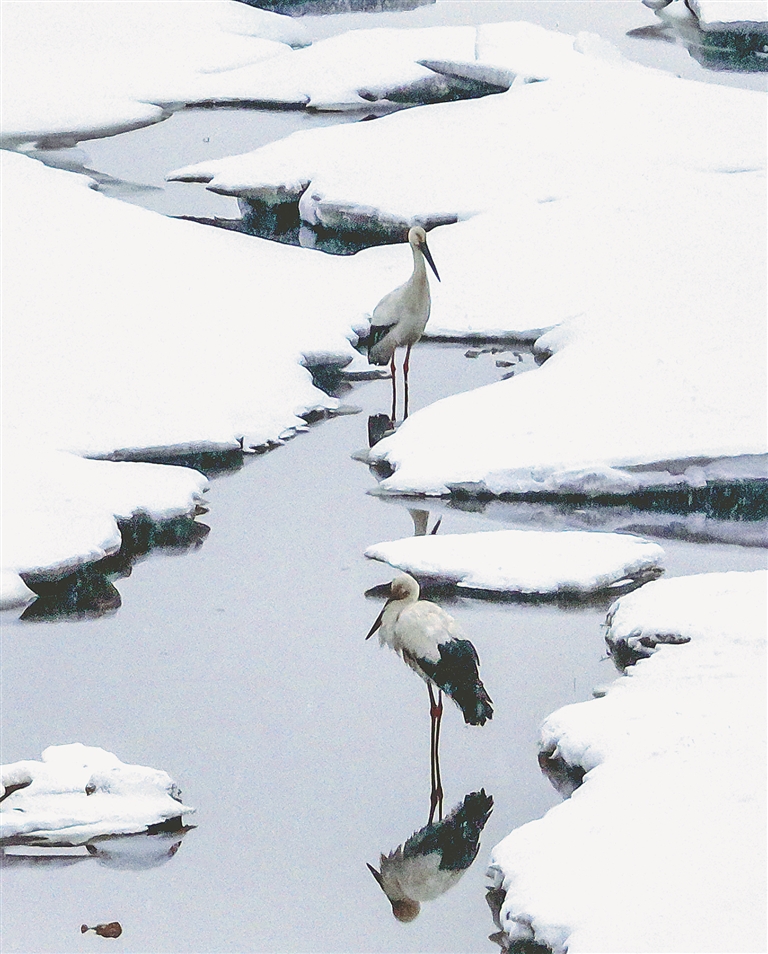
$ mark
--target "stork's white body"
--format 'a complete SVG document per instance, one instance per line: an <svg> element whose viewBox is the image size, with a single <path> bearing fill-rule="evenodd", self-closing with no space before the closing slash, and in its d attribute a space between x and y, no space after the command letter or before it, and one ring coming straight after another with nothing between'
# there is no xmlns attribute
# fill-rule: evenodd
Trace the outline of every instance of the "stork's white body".
<svg viewBox="0 0 768 954"><path fill-rule="evenodd" d="M460 880L465 871L444 869L439 868L442 855L437 852L409 857L404 857L402 845L388 855L381 855L380 862L381 886L391 901L408 900L420 902L435 900Z"/></svg>
<svg viewBox="0 0 768 954"><path fill-rule="evenodd" d="M388 328L387 334L371 348L369 356L373 363L383 365L389 363L397 347L412 345L420 340L430 316L431 299L424 254L418 241L418 231L412 228L409 239L413 255L413 271L411 277L403 284L384 296L375 308L372 317L372 329ZM416 237L411 240L411 233Z"/></svg>
<svg viewBox="0 0 768 954"><path fill-rule="evenodd" d="M392 389L393 393L391 418L394 423L396 415L396 378L395 355L397 347L405 346L407 350L403 366L404 392L404 417L408 417L408 373L411 347L420 340L430 315L431 299L425 261L429 264L439 281L439 276L427 244L425 230L417 225L409 229L408 240L413 256L413 270L409 280L383 297L373 311L371 326L371 341L368 352L369 362L376 365L390 364L392 376Z"/></svg>
<svg viewBox="0 0 768 954"><path fill-rule="evenodd" d="M430 601L418 599L419 589L414 579L415 587L405 583L402 597L391 600L384 609L379 630L380 644L388 646L400 655L426 681L430 681L419 668L413 665L412 659L424 659L437 664L440 659L439 646L453 639L465 638L457 621L438 605Z"/></svg>
<svg viewBox="0 0 768 954"><path fill-rule="evenodd" d="M475 648L464 636L456 620L435 603L419 599L420 588L414 577L404 573L393 580L390 587L391 595L368 634L368 639L378 628L381 645L389 645L429 686L447 693L462 711L466 722L475 725L482 725L493 716L491 701L480 680L478 670L479 661Z"/></svg>

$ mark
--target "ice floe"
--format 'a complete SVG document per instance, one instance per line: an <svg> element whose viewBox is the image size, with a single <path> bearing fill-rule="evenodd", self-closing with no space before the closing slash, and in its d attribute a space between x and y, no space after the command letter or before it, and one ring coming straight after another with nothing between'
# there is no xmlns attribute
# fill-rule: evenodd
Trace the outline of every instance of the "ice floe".
<svg viewBox="0 0 768 954"><path fill-rule="evenodd" d="M451 583L461 588L508 593L553 595L583 595L633 581L659 571L663 563L664 552L659 545L632 535L581 531L500 530L474 533L418 536L372 546L365 550L366 556L405 570L418 578Z"/></svg>
<svg viewBox="0 0 768 954"><path fill-rule="evenodd" d="M34 1L9 5L4 16L4 99L2 143L15 149L35 142L48 147L74 144L81 140L110 135L165 119L173 110L192 104L254 104L291 108L375 110L387 106L437 101L490 91L482 77L448 75L418 62L461 62L474 59L475 27L361 30L311 44L300 21L228 0L110 4L87 3L51 5Z"/></svg>
<svg viewBox="0 0 768 954"><path fill-rule="evenodd" d="M489 874L506 894L499 916L510 941L536 941L558 954L603 951L761 950L766 932L765 678L766 572L709 574L653 582L614 603L609 615L608 641L643 640L658 647L649 659L642 659L609 687L603 698L562 708L547 719L542 729L540 762L571 797L539 819L516 830L493 849Z"/></svg>
<svg viewBox="0 0 768 954"><path fill-rule="evenodd" d="M435 289L428 335L537 335L558 326L538 343L539 351L555 354L540 371L446 400L417 413L371 454L394 469L381 490L399 493L444 494L458 488L473 493L629 493L657 487L701 487L712 481L766 478L766 414L753 398L765 389L765 95L691 82L628 63L588 34L570 39L523 23L478 27L477 58L541 82L515 84L504 94L479 100L422 107L366 124L300 133L250 154L179 170L174 177L207 180L211 189L272 202L300 195L299 210L307 225L398 231L413 221L428 224L475 217L432 233L429 242L444 281Z"/></svg>
<svg viewBox="0 0 768 954"><path fill-rule="evenodd" d="M686 0L686 5L696 17L702 30L707 31L718 31L740 29L768 28L768 4L763 0ZM654 9L667 6L672 0L643 0Z"/></svg>
<svg viewBox="0 0 768 954"><path fill-rule="evenodd" d="M208 2L70 3L31 2L6 4L3 15L3 145L15 146L36 142L70 145L80 140L107 135L159 121L170 114L166 111L190 102L207 101L218 96L218 84L228 84L248 66L309 42L304 28L294 20L228 0Z"/></svg>
<svg viewBox="0 0 768 954"><path fill-rule="evenodd" d="M20 572L36 579L54 579L71 572L82 564L99 560L119 550L122 540L118 523L140 512L156 522L194 512L207 486L207 479L192 469L135 462L109 462L83 459L68 453L37 449L5 440L4 445L3 480L4 492L0 608L5 609L29 603L36 595L21 581Z"/></svg>
<svg viewBox="0 0 768 954"><path fill-rule="evenodd" d="M166 772L142 766L125 764L114 755L100 748L73 743L50 746L43 751L41 761L27 760L2 766L2 783L0 787L0 845L83 845L95 838L144 832L156 826L170 825L196 810L181 803L181 792Z"/></svg>
<svg viewBox="0 0 768 954"><path fill-rule="evenodd" d="M303 415L335 408L339 402L314 386L307 365L351 362L358 331L366 328L364 297L373 304L386 288L387 272L376 263L400 259L402 248L380 249L378 257L338 258L171 219L98 195L85 177L47 168L31 158L6 152L2 156L4 199L3 400L3 528L4 605L20 603L26 596L17 575L64 572L119 548L117 521L141 512L158 519L194 512L206 480L186 469L112 462L122 457L167 458L192 450L239 450L279 443L306 426ZM77 460L72 453L113 461Z"/></svg>

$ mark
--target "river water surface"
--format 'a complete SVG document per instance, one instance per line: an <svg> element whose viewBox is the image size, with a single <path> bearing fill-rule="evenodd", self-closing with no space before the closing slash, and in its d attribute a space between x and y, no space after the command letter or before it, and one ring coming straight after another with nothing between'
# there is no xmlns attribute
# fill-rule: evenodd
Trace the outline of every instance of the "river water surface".
<svg viewBox="0 0 768 954"><path fill-rule="evenodd" d="M361 557L367 545L413 534L412 508L430 509L430 524L442 515L441 533L517 527L652 524L667 552L666 575L764 567L764 549L690 540L690 518L679 515L628 516L597 508L570 509L548 504L408 501L377 497L375 477L350 455L367 445L367 416L388 410L389 381L357 383L342 399L361 411L320 422L281 448L214 479L208 497L210 512L198 520L211 528L202 545L174 558L163 550L134 565L132 574L115 582L123 606L99 618L28 621L3 613L3 761L36 758L47 745L78 741L112 750L124 761L166 769L182 788L185 803L197 807L191 832L159 837L126 863L125 854L59 853L58 859L12 851L2 872L2 951L154 951L494 951L483 875L490 848L515 827L540 816L561 799L538 769L536 741L539 723L558 706L590 698L593 687L616 676L606 659L601 628L610 598L583 605L450 599L445 603L478 648L483 679L494 702L495 718L483 728L468 728L449 702L443 720L441 755L447 809L483 787L495 800L477 861L455 888L428 904L411 924L399 924L367 868L426 823L429 811L429 711L425 687L393 653L364 638L382 603L364 592L392 578L392 569ZM317 120L303 114L186 112L161 125L85 146L92 169L139 184L133 200L173 214L226 214L197 187L161 184L165 171L213 155L241 151ZM424 342L414 350L411 373L412 409L507 374L490 351L470 358L462 346ZM124 933L116 942L80 934L80 924L120 920Z"/></svg>

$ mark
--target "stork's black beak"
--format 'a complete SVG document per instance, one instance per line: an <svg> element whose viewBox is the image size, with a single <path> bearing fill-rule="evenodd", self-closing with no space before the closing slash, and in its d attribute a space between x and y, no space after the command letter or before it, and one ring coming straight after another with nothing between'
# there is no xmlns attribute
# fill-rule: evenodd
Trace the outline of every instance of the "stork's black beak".
<svg viewBox="0 0 768 954"><path fill-rule="evenodd" d="M430 251L425 241L421 247L423 253L425 257L436 277L439 282L441 280L436 267Z"/></svg>
<svg viewBox="0 0 768 954"><path fill-rule="evenodd" d="M379 871L378 871L372 866L366 862L368 868L382 889L384 888L382 877Z"/></svg>
<svg viewBox="0 0 768 954"><path fill-rule="evenodd" d="M389 602L389 599L384 605L369 632L365 638L368 639L372 636L381 625L384 612Z"/></svg>

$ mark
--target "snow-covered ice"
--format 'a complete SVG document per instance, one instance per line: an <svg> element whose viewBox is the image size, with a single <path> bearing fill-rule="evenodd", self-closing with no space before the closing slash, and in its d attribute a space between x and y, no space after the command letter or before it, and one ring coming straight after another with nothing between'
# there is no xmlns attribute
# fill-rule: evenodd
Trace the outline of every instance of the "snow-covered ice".
<svg viewBox="0 0 768 954"><path fill-rule="evenodd" d="M0 580L0 609L29 603L36 596L21 580L19 573L31 573L37 578L53 579L71 572L82 564L98 560L119 550L122 542L118 522L139 513L158 521L194 512L207 486L207 479L192 469L133 462L111 462L83 459L72 454L17 445L4 440L3 491L2 576Z"/></svg>
<svg viewBox="0 0 768 954"><path fill-rule="evenodd" d="M166 772L142 766L125 764L114 755L100 748L72 743L50 746L43 751L41 761L27 760L2 766L0 792L0 840L1 844L81 845L97 837L138 833L196 811L182 803L179 789Z"/></svg>
<svg viewBox="0 0 768 954"><path fill-rule="evenodd" d="M257 103L278 107L307 107L318 110L375 109L381 104L430 102L450 96L476 81L458 82L417 62L473 60L476 30L472 27L357 31L311 44L306 30L298 20L228 0L164 2L76 3L55 5L31 0L4 5L3 38L4 75L2 139L4 146L17 147L37 142L47 145L72 145L81 140L109 135L161 121L183 105Z"/></svg>
<svg viewBox="0 0 768 954"><path fill-rule="evenodd" d="M443 494L458 486L471 492L628 493L651 487L700 487L713 480L766 478L766 407L758 400L766 384L766 240L765 181L766 97L760 93L689 82L628 63L589 34L573 38L512 22L478 28L477 58L539 80L481 100L422 107L366 124L300 133L245 156L196 165L173 175L206 179L216 191L275 199L302 191L299 209L306 224L349 228L366 222L384 228L475 217L432 233L429 242L444 281L435 287L428 335L515 334L530 338L558 326L539 342L540 351L557 352L540 371L448 399L415 414L371 454L395 469L381 489L398 493Z"/></svg>
<svg viewBox="0 0 768 954"><path fill-rule="evenodd" d="M698 20L703 31L718 31L744 29L768 28L768 3L764 0L688 0L687 4Z"/></svg>
<svg viewBox="0 0 768 954"><path fill-rule="evenodd" d="M205 3L187 2L50 3L31 0L3 5L3 145L16 146L38 141L66 144L115 133L159 121L170 114L166 111L193 102L216 99L219 84L239 86L236 80L251 65L309 42L304 28L294 20L228 0L211 0ZM239 83L243 98L247 98L247 75Z"/></svg>
<svg viewBox="0 0 768 954"><path fill-rule="evenodd" d="M417 577L449 582L463 588L511 593L555 595L583 595L635 580L661 568L665 554L660 546L633 535L579 531L500 530L474 533L418 536L372 546L365 550L366 557L386 562Z"/></svg>
<svg viewBox="0 0 768 954"><path fill-rule="evenodd" d="M657 651L633 666L610 686L603 698L564 707L548 718L542 727L540 761L566 767L584 779L571 797L539 819L514 831L493 849L489 873L506 893L500 920L511 940L533 939L557 952L763 951L766 937L765 664L768 574L764 573L719 573L657 581L619 599L609 611L608 641L647 638Z"/></svg>
<svg viewBox="0 0 768 954"><path fill-rule="evenodd" d="M341 365L358 356L351 344L368 325L363 312L386 291L390 276L411 267L406 249L390 247L364 257L340 258L171 219L98 195L85 177L47 168L33 159L7 152L2 155L4 260L3 335L3 459L4 589L8 605L24 601L18 574L68 569L118 548L116 520L141 511L159 519L193 512L206 481L187 469L75 459L72 454L103 457L175 454L191 450L234 450L278 443L306 426L302 414L337 407L338 401L313 386L306 364L331 362Z"/></svg>

